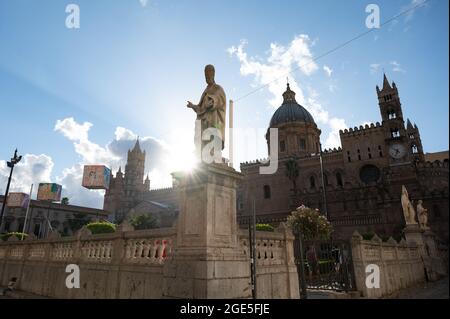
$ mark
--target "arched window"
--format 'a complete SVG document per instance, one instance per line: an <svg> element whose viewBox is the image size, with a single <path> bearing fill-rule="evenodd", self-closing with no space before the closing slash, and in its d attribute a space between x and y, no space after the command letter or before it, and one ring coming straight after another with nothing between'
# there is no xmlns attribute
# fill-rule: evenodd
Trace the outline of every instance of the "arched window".
<svg viewBox="0 0 450 319"><path fill-rule="evenodd" d="M393 128L395 129L391 129L391 137L395 138L400 137L400 133L398 128Z"/></svg>
<svg viewBox="0 0 450 319"><path fill-rule="evenodd" d="M280 141L280 152L285 152L286 146L284 139L283 141Z"/></svg>
<svg viewBox="0 0 450 319"><path fill-rule="evenodd" d="M327 186L329 185L329 182L327 174L324 173L323 177L324 175L324 185Z"/></svg>
<svg viewBox="0 0 450 319"><path fill-rule="evenodd" d="M418 148L414 143L411 147L411 149L413 154L417 154L418 152Z"/></svg>
<svg viewBox="0 0 450 319"><path fill-rule="evenodd" d="M343 186L343 182L341 173L337 172L339 173L336 173L336 182L339 187L342 187Z"/></svg>
<svg viewBox="0 0 450 319"><path fill-rule="evenodd" d="M394 110L389 110L388 113L388 118L391 119L395 119L397 116Z"/></svg>
<svg viewBox="0 0 450 319"><path fill-rule="evenodd" d="M434 204L433 207L433 214L435 218L437 218L441 217L440 209L438 205L436 204Z"/></svg>
<svg viewBox="0 0 450 319"><path fill-rule="evenodd" d="M271 189L269 185L265 185L263 188L264 194L264 198L266 199L270 199L271 197Z"/></svg>
<svg viewBox="0 0 450 319"><path fill-rule="evenodd" d="M311 176L310 179L310 188L313 189L316 187L316 184L314 176Z"/></svg>
<svg viewBox="0 0 450 319"><path fill-rule="evenodd" d="M302 138L300 138L299 141L299 146L300 150L305 150L306 148L306 140Z"/></svg>

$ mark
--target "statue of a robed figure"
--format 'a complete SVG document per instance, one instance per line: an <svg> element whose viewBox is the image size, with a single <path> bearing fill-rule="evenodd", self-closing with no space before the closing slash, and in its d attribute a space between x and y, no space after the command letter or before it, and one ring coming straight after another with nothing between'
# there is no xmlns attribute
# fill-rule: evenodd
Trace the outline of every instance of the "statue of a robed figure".
<svg viewBox="0 0 450 319"><path fill-rule="evenodd" d="M204 71L207 85L200 99L200 102L196 105L189 101L188 102L187 107L193 109L197 115L195 135L196 154L201 155L202 160L208 162L205 157L211 156L220 161L222 160L221 152L224 148L225 142L225 130L226 108L226 96L222 87L215 83L215 69L213 65L207 65ZM202 151L209 145L207 152L202 152Z"/></svg>
<svg viewBox="0 0 450 319"><path fill-rule="evenodd" d="M415 225L417 224L416 219L416 213L413 204L410 200L409 195L405 186L403 184L402 189L401 202L404 216L405 218L406 225Z"/></svg>

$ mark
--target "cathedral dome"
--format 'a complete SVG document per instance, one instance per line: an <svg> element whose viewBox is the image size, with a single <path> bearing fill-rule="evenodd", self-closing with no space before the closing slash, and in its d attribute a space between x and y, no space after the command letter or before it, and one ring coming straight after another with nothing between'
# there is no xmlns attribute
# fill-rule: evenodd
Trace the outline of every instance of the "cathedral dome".
<svg viewBox="0 0 450 319"><path fill-rule="evenodd" d="M291 90L288 83L287 90L283 94L284 99L283 103L276 111L272 117L270 123L270 127L274 127L280 124L295 122L300 122L316 124L312 116L304 107L297 103L295 99L295 92Z"/></svg>

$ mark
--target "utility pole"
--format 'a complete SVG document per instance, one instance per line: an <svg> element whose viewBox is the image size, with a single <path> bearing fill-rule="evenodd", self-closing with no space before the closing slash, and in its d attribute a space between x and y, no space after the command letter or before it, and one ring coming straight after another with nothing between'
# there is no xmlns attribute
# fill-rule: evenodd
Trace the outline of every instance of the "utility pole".
<svg viewBox="0 0 450 319"><path fill-rule="evenodd" d="M0 214L0 231L2 231L3 223L4 212L6 204L10 186L11 181L14 167L17 163L19 163L22 158L22 156L18 156L17 153L17 149L16 149L13 156L10 161L7 162L7 167L11 168L10 169L10 174L8 180L6 189L2 205L1 213Z"/></svg>
<svg viewBox="0 0 450 319"><path fill-rule="evenodd" d="M320 142L320 150L319 154L320 164L321 175L322 185L322 190L324 206L324 214L327 219L328 219L327 203L326 192L324 177L323 161L322 152L322 145Z"/></svg>

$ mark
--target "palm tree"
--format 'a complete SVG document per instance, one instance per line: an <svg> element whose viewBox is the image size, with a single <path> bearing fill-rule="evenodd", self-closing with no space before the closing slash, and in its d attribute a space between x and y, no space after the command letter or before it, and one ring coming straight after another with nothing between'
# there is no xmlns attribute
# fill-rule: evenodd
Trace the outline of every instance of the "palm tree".
<svg viewBox="0 0 450 319"><path fill-rule="evenodd" d="M293 188L294 196L297 196L297 179L299 176L299 170L297 161L293 158L291 158L285 163L286 167L286 175L291 182L292 182Z"/></svg>

